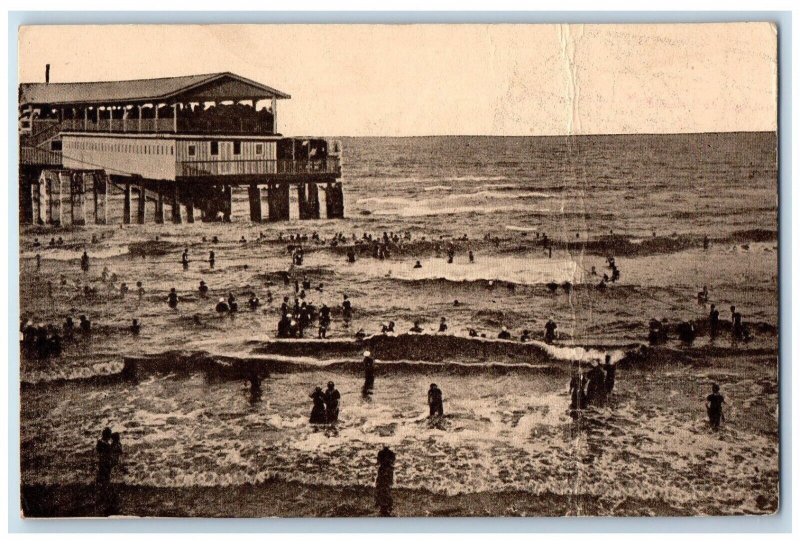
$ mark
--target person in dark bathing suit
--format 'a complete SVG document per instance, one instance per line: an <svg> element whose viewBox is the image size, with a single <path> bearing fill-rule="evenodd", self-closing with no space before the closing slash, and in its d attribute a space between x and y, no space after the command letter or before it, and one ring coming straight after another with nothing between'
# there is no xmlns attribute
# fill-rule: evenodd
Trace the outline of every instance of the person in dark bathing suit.
<svg viewBox="0 0 800 544"><path fill-rule="evenodd" d="M316 387L314 391L308 396L313 400L313 405L309 421L312 424L326 424L326 416L324 395L322 391L321 387Z"/></svg>
<svg viewBox="0 0 800 544"><path fill-rule="evenodd" d="M381 517L388 517L392 515L393 505L393 500L391 490L393 484L394 466L396 456L386 445L378 454L378 470L375 487L375 501L380 513Z"/></svg>
<svg viewBox="0 0 800 544"><path fill-rule="evenodd" d="M724 418L722 407L725 402L724 396L720 394L720 386L716 383L712 385L712 393L706 397L706 408L710 424L713 430L717 431Z"/></svg>
<svg viewBox="0 0 800 544"><path fill-rule="evenodd" d="M372 390L374 386L374 381L375 377L374 372L374 360L371 356L371 352L365 350L364 355L363 363L364 371L364 380L363 391L368 392Z"/></svg>
<svg viewBox="0 0 800 544"><path fill-rule="evenodd" d="M341 395L335 387L334 382L328 382L326 391L324 393L324 398L326 410L326 420L328 424L338 422L339 412L339 406Z"/></svg>
<svg viewBox="0 0 800 544"><path fill-rule="evenodd" d="M428 393L429 417L438 416L443 416L443 403L442 392L434 382L430 386Z"/></svg>

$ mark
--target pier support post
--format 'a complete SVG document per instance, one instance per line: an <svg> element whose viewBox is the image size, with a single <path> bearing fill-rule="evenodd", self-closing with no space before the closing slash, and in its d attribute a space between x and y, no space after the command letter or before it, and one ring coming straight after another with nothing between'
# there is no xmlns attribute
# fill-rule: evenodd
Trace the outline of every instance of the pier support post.
<svg viewBox="0 0 800 544"><path fill-rule="evenodd" d="M93 184L93 193L95 220L95 224L107 224L107 199L109 182L106 176L102 176L99 172L95 172L92 174Z"/></svg>
<svg viewBox="0 0 800 544"><path fill-rule="evenodd" d="M320 219L320 207L318 187L316 183L309 183L307 186L307 196L308 218L311 219Z"/></svg>
<svg viewBox="0 0 800 544"><path fill-rule="evenodd" d="M62 224L62 190L61 175L57 172L50 180L50 188L49 192L50 198L50 222L52 225L59 226Z"/></svg>
<svg viewBox="0 0 800 544"><path fill-rule="evenodd" d="M20 168L19 171L19 188L20 222L24 224L30 224L34 222L34 194L32 188L37 178L33 176L28 172Z"/></svg>
<svg viewBox="0 0 800 544"><path fill-rule="evenodd" d="M164 197L163 188L159 187L157 191L156 203L155 208L155 223L159 224L163 224L165 216L164 211Z"/></svg>
<svg viewBox="0 0 800 544"><path fill-rule="evenodd" d="M229 185L223 185L223 205L222 209L223 213L223 222L231 222L232 208L232 187Z"/></svg>
<svg viewBox="0 0 800 544"><path fill-rule="evenodd" d="M297 185L298 201L299 212L298 215L299 219L302 220L309 219L308 201L306 195L306 189L309 184L301 182Z"/></svg>
<svg viewBox="0 0 800 544"><path fill-rule="evenodd" d="M123 215L122 220L123 224L131 224L131 209L132 191L130 183L125 183L124 188L124 192Z"/></svg>
<svg viewBox="0 0 800 544"><path fill-rule="evenodd" d="M36 192L35 199L37 203L37 211L36 222L41 225L47 224L47 206L46 202L47 194L47 179L44 172L42 172L34 189Z"/></svg>
<svg viewBox="0 0 800 544"><path fill-rule="evenodd" d="M172 220L174 224L179 224L182 222L181 217L179 195L179 188L176 183L172 189L171 201L172 213Z"/></svg>
<svg viewBox="0 0 800 544"><path fill-rule="evenodd" d="M73 225L85 225L85 178L83 173L76 173L71 176L70 185L71 220Z"/></svg>
<svg viewBox="0 0 800 544"><path fill-rule="evenodd" d="M144 186L138 186L138 197L137 220L137 224L145 224L146 216L146 192Z"/></svg>
<svg viewBox="0 0 800 544"><path fill-rule="evenodd" d="M186 217L187 223L191 224L195 222L195 212L194 201L193 196L190 195L186 197Z"/></svg>
<svg viewBox="0 0 800 544"><path fill-rule="evenodd" d="M341 182L330 182L326 188L326 211L328 219L339 218L343 218L344 216L343 191Z"/></svg>
<svg viewBox="0 0 800 544"><path fill-rule="evenodd" d="M260 189L256 183L251 183L248 188L250 209L250 217L251 221L260 223L262 221L261 198L261 193Z"/></svg>
<svg viewBox="0 0 800 544"><path fill-rule="evenodd" d="M35 182L29 185L28 190L30 194L31 204L31 223L36 224L40 223L41 214L40 191L40 186L37 178Z"/></svg>
<svg viewBox="0 0 800 544"><path fill-rule="evenodd" d="M290 205L289 190L289 185L284 183L272 183L268 185L268 201L269 215L268 220L271 222L284 220L288 220L290 216L289 209Z"/></svg>

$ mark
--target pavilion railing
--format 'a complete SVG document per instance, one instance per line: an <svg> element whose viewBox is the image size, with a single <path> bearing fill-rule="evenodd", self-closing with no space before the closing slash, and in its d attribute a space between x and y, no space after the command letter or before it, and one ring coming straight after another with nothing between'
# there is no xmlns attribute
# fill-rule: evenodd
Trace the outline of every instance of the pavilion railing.
<svg viewBox="0 0 800 544"><path fill-rule="evenodd" d="M185 177L222 176L229 175L276 175L341 174L340 162L338 158L330 157L326 159L312 160L234 160L206 161L187 161L179 162L177 175Z"/></svg>

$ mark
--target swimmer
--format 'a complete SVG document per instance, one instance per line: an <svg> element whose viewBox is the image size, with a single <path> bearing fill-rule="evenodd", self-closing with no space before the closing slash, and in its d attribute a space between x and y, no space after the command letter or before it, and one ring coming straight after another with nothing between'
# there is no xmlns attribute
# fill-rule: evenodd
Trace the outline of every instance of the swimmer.
<svg viewBox="0 0 800 544"><path fill-rule="evenodd" d="M352 307L351 303L348 298L348 295L344 294L343 297L342 308L343 316L345 321L349 321L352 317Z"/></svg>
<svg viewBox="0 0 800 544"><path fill-rule="evenodd" d="M428 393L429 417L439 416L439 417L443 416L443 405L442 392L434 382L430 386Z"/></svg>
<svg viewBox="0 0 800 544"><path fill-rule="evenodd" d="M553 343L556 337L555 333L555 329L558 327L551 317L545 324L545 342L549 344Z"/></svg>
<svg viewBox="0 0 800 544"><path fill-rule="evenodd" d="M91 333L91 321L82 313L79 317L79 323L80 329L82 333Z"/></svg>
<svg viewBox="0 0 800 544"><path fill-rule="evenodd" d="M232 292L230 292L228 298L228 304L230 312L234 312L238 311L238 303L236 302L236 298Z"/></svg>
<svg viewBox="0 0 800 544"><path fill-rule="evenodd" d="M712 393L706 397L706 408L712 430L717 431L724 418L722 408L725 403L724 396L720 394L720 388L718 384L714 383L712 386Z"/></svg>
<svg viewBox="0 0 800 544"><path fill-rule="evenodd" d="M208 294L209 289L207 285L204 281L205 280L200 280L198 289L200 297L202 298L206 298Z"/></svg>
<svg viewBox="0 0 800 544"><path fill-rule="evenodd" d="M39 271L41 267L41 255L37 253L35 256L36 266L36 270Z"/></svg>
<svg viewBox="0 0 800 544"><path fill-rule="evenodd" d="M138 319L133 319L131 324L130 331L133 335L137 335L140 333L141 327L140 323L139 323Z"/></svg>
<svg viewBox="0 0 800 544"><path fill-rule="evenodd" d="M498 335L498 339L509 340L511 339L511 335L506 326L502 326L501 332Z"/></svg>
<svg viewBox="0 0 800 544"><path fill-rule="evenodd" d="M698 292L697 296L697 300L699 304L704 304L708 302L709 300L709 292L707 286L704 285L702 291Z"/></svg>
<svg viewBox="0 0 800 544"><path fill-rule="evenodd" d="M125 282L122 282L120 286L120 294L122 298L124 298L128 292L129 288Z"/></svg>
<svg viewBox="0 0 800 544"><path fill-rule="evenodd" d="M603 370L605 371L605 381L604 383L606 395L610 394L613 390L615 384L615 380L616 368L614 363L611 359L611 355L606 353L605 358L605 362L603 366Z"/></svg>
<svg viewBox="0 0 800 544"><path fill-rule="evenodd" d="M445 317L441 317L440 324L439 323L438 333L444 333L446 332L448 327L446 323L446 319Z"/></svg>
<svg viewBox="0 0 800 544"><path fill-rule="evenodd" d="M216 312L221 313L228 313L230 310L230 308L224 297L221 297L215 307Z"/></svg>
<svg viewBox="0 0 800 544"><path fill-rule="evenodd" d="M145 293L141 280L136 282L137 290L137 295L140 301L142 299Z"/></svg>
<svg viewBox="0 0 800 544"><path fill-rule="evenodd" d="M554 281L550 281L550 282L546 284L546 286L550 292L551 294L555 294L558 288L558 284Z"/></svg>
<svg viewBox="0 0 800 544"><path fill-rule="evenodd" d="M413 267L415 269L423 268L422 267L421 263L418 259Z"/></svg>
<svg viewBox="0 0 800 544"><path fill-rule="evenodd" d="M175 288L171 288L169 293L168 296L168 304L170 308L175 309L177 308L178 304L178 296Z"/></svg>
<svg viewBox="0 0 800 544"><path fill-rule="evenodd" d="M214 268L215 262L215 253L212 249L209 253L208 262L210 267L213 268Z"/></svg>
<svg viewBox="0 0 800 544"><path fill-rule="evenodd" d="M89 257L86 251L84 251L81 257L80 261L80 265L83 272L88 272L89 268Z"/></svg>
<svg viewBox="0 0 800 544"><path fill-rule="evenodd" d="M423 332L423 330L419 325L419 321L414 321L413 325L410 330L409 332L415 334L419 334Z"/></svg>
<svg viewBox="0 0 800 544"><path fill-rule="evenodd" d="M260 301L258 297L254 294L252 294L249 299L248 301L248 305L251 310L256 310L260 305Z"/></svg>
<svg viewBox="0 0 800 544"><path fill-rule="evenodd" d="M471 249L468 253L469 262L474 264L475 260L474 254L472 250Z"/></svg>
<svg viewBox="0 0 800 544"><path fill-rule="evenodd" d="M712 304L710 309L709 318L709 332L711 337L714 338L718 335L719 320L719 312L716 308L714 304Z"/></svg>
<svg viewBox="0 0 800 544"><path fill-rule="evenodd" d="M530 341L531 339L530 331L528 329L524 329L520 338L520 341L523 343Z"/></svg>

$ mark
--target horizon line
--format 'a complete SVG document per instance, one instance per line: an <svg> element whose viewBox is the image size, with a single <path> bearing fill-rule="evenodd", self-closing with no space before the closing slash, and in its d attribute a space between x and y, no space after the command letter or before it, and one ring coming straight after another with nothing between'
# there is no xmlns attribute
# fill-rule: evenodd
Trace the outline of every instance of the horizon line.
<svg viewBox="0 0 800 544"><path fill-rule="evenodd" d="M339 138L431 138L454 137L485 137L508 138L533 138L542 137L546 138L565 137L621 136L667 136L690 135L737 134L778 134L778 129L766 130L695 131L679 132L636 132L569 134L429 134L395 135L346 135L342 134L334 135L317 136L306 134L288 135L284 134L285 137L301 138L306 137L312 138L316 137Z"/></svg>

